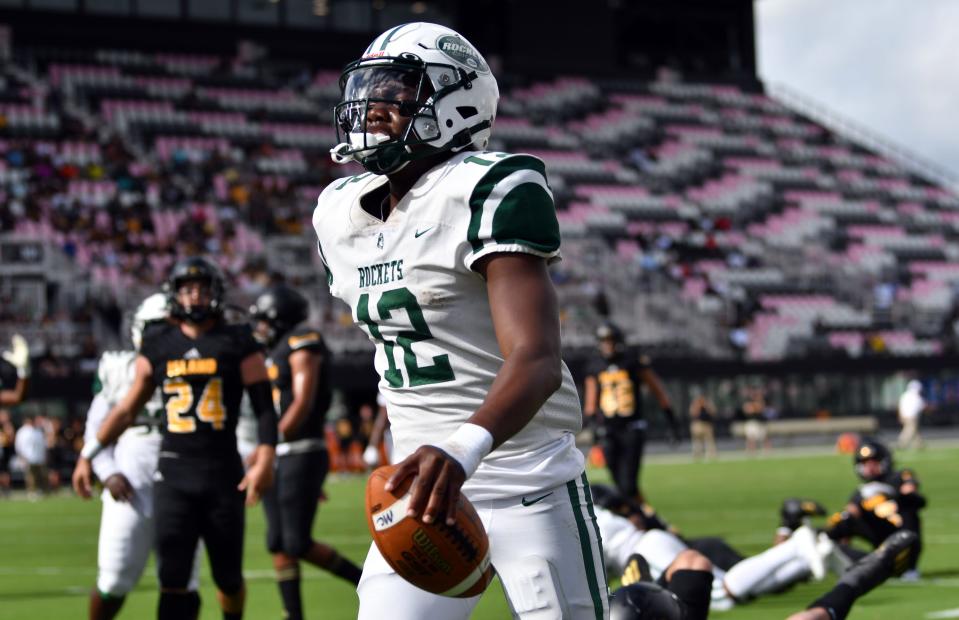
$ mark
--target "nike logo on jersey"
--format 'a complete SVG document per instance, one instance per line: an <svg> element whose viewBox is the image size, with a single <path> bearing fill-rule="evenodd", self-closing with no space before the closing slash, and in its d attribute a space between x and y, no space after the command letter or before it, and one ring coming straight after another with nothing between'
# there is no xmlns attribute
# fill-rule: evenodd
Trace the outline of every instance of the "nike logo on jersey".
<svg viewBox="0 0 959 620"><path fill-rule="evenodd" d="M197 359L201 357L201 355L198 350L194 347L187 351L183 356L184 359Z"/></svg>
<svg viewBox="0 0 959 620"><path fill-rule="evenodd" d="M522 505L526 507L533 505L539 502L549 496L553 494L553 491L544 495L529 500L524 496L521 501Z"/></svg>
<svg viewBox="0 0 959 620"><path fill-rule="evenodd" d="M418 238L427 233L435 227L433 226L430 227L421 231L417 229L415 232L414 237Z"/></svg>

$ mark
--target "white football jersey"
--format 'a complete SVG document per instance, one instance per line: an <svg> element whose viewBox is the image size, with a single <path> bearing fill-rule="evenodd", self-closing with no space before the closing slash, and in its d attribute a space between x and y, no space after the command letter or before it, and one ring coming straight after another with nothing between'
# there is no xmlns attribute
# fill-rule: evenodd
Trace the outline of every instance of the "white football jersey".
<svg viewBox="0 0 959 620"><path fill-rule="evenodd" d="M147 515L152 514L152 492L153 476L157 465L161 436L156 428L151 429L145 426L134 426L123 432L115 446L109 446L95 457L92 462L96 474L102 481L114 473L120 472L127 478L136 491L136 508ZM111 408L123 398L132 386L135 374L135 360L137 355L136 351L109 351L102 354L98 367L94 389L95 398L88 413L85 431L85 441L92 441ZM157 389L138 417L158 418L163 412L162 396Z"/></svg>
<svg viewBox="0 0 959 620"><path fill-rule="evenodd" d="M359 201L366 195L378 205L389 179L368 173L337 180L321 193L312 219L332 294L350 305L354 319L376 345L375 366L380 376L379 388L387 402L397 463L424 444L440 442L452 433L480 407L504 361L494 333L485 280L470 268L479 258L495 252L529 253L551 261L559 259L559 227L543 163L533 156L486 152L463 152L425 173L390 213L385 222L365 211ZM472 500L511 497L563 484L583 473L584 461L573 440L581 425L580 401L572 378L564 363L562 384L525 428L487 456L463 489Z"/></svg>

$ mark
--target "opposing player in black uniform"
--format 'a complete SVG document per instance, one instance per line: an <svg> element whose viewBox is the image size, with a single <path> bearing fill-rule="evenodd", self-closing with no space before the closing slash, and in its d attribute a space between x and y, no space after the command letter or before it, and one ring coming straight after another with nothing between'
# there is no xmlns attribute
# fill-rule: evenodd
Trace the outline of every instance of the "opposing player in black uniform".
<svg viewBox="0 0 959 620"><path fill-rule="evenodd" d="M919 480L911 469L895 470L891 452L881 443L873 439L865 438L855 452L854 461L856 473L865 482L856 489L843 511L835 514L829 519L827 533L833 540L842 540L857 536L863 537L877 547L891 535L901 529L916 533L916 539L904 564L897 567L897 574L904 574L904 578L917 578L916 568L921 549L921 525L919 512L926 504L926 499L918 492Z"/></svg>
<svg viewBox="0 0 959 620"><path fill-rule="evenodd" d="M146 332L135 366L134 384L124 399L112 409L93 442L85 446L81 457L91 459L102 446L115 441L158 387L162 391L166 416L155 488L157 551L160 589L158 616L161 620L178 620L195 615L196 600L187 591L197 540L204 539L224 619L242 618L245 596L242 568L245 517L244 495L249 506L271 485L277 432L276 417L263 353L248 324L230 325L222 319L224 283L220 270L209 261L195 256L176 263L165 286L177 324L159 324ZM257 416L259 441L253 462L245 474L237 449L235 432L244 386Z"/></svg>
<svg viewBox="0 0 959 620"><path fill-rule="evenodd" d="M321 336L316 330L301 324L308 318L308 301L286 284L278 284L260 296L250 310L256 338L268 348L267 370L272 383L274 403L280 413L275 480L275 485L264 495L263 502L268 524L267 547L272 556L287 620L300 620L303 616L300 588L299 560L305 560L356 585L362 570L331 547L313 539L311 532L324 481L329 469L329 460L324 437L325 415L332 399L329 381L330 356Z"/></svg>
<svg viewBox="0 0 959 620"><path fill-rule="evenodd" d="M29 348L25 339L19 335L13 335L11 350L0 353L0 407L10 407L21 403L25 398L29 381L30 367ZM10 472L9 465L15 452L14 446L15 436L15 431L7 413L2 413L3 418L0 422L0 493L7 493L10 488Z"/></svg>
<svg viewBox="0 0 959 620"><path fill-rule="evenodd" d="M656 398L669 424L671 436L676 441L679 437L678 425L668 397L647 356L632 358L627 354L622 334L615 325L605 324L597 329L600 356L591 367L585 380L584 414L595 424L607 465L618 491L625 496L643 501L639 483L641 465L648 423L644 416L640 385L645 384Z"/></svg>

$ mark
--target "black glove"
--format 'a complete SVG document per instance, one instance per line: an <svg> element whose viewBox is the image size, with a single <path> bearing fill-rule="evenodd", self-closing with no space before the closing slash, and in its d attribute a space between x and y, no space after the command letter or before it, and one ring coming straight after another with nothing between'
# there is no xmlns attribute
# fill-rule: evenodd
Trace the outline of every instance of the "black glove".
<svg viewBox="0 0 959 620"><path fill-rule="evenodd" d="M663 410L664 415L666 416L669 423L669 427L670 443L675 446L681 442L681 433L677 419L672 408L673 407L665 407Z"/></svg>
<svg viewBox="0 0 959 620"><path fill-rule="evenodd" d="M591 416L591 423L595 441L598 442L604 439L607 433L607 429L603 419L599 414Z"/></svg>

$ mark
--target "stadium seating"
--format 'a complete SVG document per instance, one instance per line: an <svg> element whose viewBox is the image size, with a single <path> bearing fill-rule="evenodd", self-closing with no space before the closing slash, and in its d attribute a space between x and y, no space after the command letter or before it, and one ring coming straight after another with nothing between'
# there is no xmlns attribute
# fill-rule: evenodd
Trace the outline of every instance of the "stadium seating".
<svg viewBox="0 0 959 620"><path fill-rule="evenodd" d="M566 260L553 271L564 305L563 332L567 346L587 345L600 315L593 302L601 292L633 342L685 354L729 356L741 349L747 360L773 360L804 353L934 355L946 346L938 327L950 313L959 270L959 197L887 159L860 147L765 96L730 85L593 79L571 75L548 81L521 81L512 76L504 85L492 148L529 152L545 160L558 207ZM319 301L314 318L324 321L334 347L346 351L370 346L360 332L346 328L351 317L323 288L308 219L318 191L333 178L359 170L332 166L326 153L336 139L328 114L338 97L338 73L329 69L282 71L267 58L248 62L233 57L107 49L85 50L21 48L0 77L0 194L11 198L0 211L2 229L58 247L70 257L76 270L127 308L154 286L177 255L198 250L213 254L247 292L255 289L247 265L262 255L275 267L287 268ZM893 290L877 305L873 290Z"/></svg>

